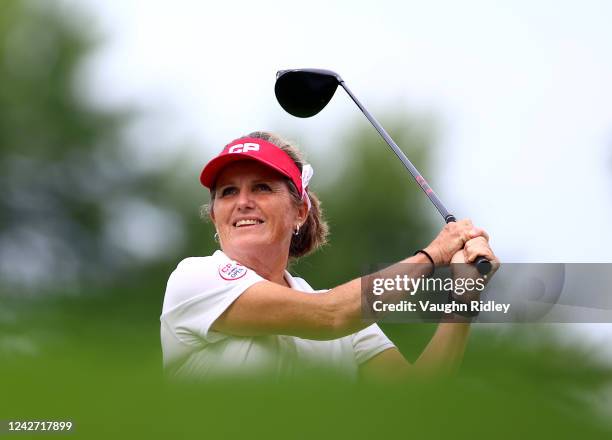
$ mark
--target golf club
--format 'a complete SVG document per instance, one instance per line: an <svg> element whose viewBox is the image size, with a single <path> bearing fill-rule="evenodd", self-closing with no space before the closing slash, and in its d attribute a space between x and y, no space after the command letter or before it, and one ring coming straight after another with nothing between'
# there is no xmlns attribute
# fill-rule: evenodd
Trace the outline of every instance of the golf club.
<svg viewBox="0 0 612 440"><path fill-rule="evenodd" d="M331 100L338 86L341 85L362 112L376 129L413 177L437 209L447 223L457 221L448 211L423 177L375 118L369 113L347 86L343 79L336 73L330 70L305 68L307 69L292 69L278 71L276 76L275 93L278 101L282 108L293 116L305 118L318 114ZM484 275L490 272L491 264L485 257L480 257L474 262L480 274Z"/></svg>

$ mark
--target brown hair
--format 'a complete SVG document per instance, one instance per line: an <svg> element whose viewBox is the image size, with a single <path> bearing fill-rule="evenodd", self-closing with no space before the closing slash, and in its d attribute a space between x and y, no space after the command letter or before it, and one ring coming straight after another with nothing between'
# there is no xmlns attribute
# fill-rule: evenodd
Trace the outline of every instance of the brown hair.
<svg viewBox="0 0 612 440"><path fill-rule="evenodd" d="M293 258L298 258L313 252L326 243L328 234L328 225L324 218L321 203L315 193L314 193L307 187L307 193L311 202L311 206L306 220L299 230L299 235L292 235L289 252L289 256ZM293 161L301 172L303 166L306 162L295 144L273 133L264 131L256 131L235 140L247 137L262 139L275 145L285 152ZM290 179L286 177L286 182L290 193L296 205L300 206L303 202L297 189ZM214 188L211 191L211 201L209 205L205 205L202 214L211 212L213 208L216 192Z"/></svg>

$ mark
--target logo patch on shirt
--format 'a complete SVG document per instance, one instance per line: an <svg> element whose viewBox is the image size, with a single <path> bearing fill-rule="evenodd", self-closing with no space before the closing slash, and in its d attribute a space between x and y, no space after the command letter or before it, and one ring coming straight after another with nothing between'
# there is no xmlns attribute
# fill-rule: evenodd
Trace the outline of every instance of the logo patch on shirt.
<svg viewBox="0 0 612 440"><path fill-rule="evenodd" d="M247 272L247 268L244 266L236 262L231 262L224 264L220 265L218 269L220 277L226 280L231 281L236 280L243 277Z"/></svg>

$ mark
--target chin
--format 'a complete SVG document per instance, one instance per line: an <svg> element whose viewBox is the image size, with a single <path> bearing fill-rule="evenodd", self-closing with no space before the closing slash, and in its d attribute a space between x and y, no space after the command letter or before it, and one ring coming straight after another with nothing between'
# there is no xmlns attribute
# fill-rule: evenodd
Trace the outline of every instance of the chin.
<svg viewBox="0 0 612 440"><path fill-rule="evenodd" d="M235 237L228 246L237 249L243 252L248 250L252 250L257 251L263 247L270 245L270 241L260 235L253 234L249 234L242 237Z"/></svg>

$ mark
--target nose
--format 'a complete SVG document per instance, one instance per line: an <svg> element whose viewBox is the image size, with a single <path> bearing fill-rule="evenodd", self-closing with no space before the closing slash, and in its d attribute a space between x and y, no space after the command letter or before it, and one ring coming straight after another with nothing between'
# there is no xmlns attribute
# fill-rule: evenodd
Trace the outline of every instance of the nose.
<svg viewBox="0 0 612 440"><path fill-rule="evenodd" d="M254 202L251 193L248 188L240 188L240 191L238 197L237 204L237 208L240 210L250 209L254 208Z"/></svg>

